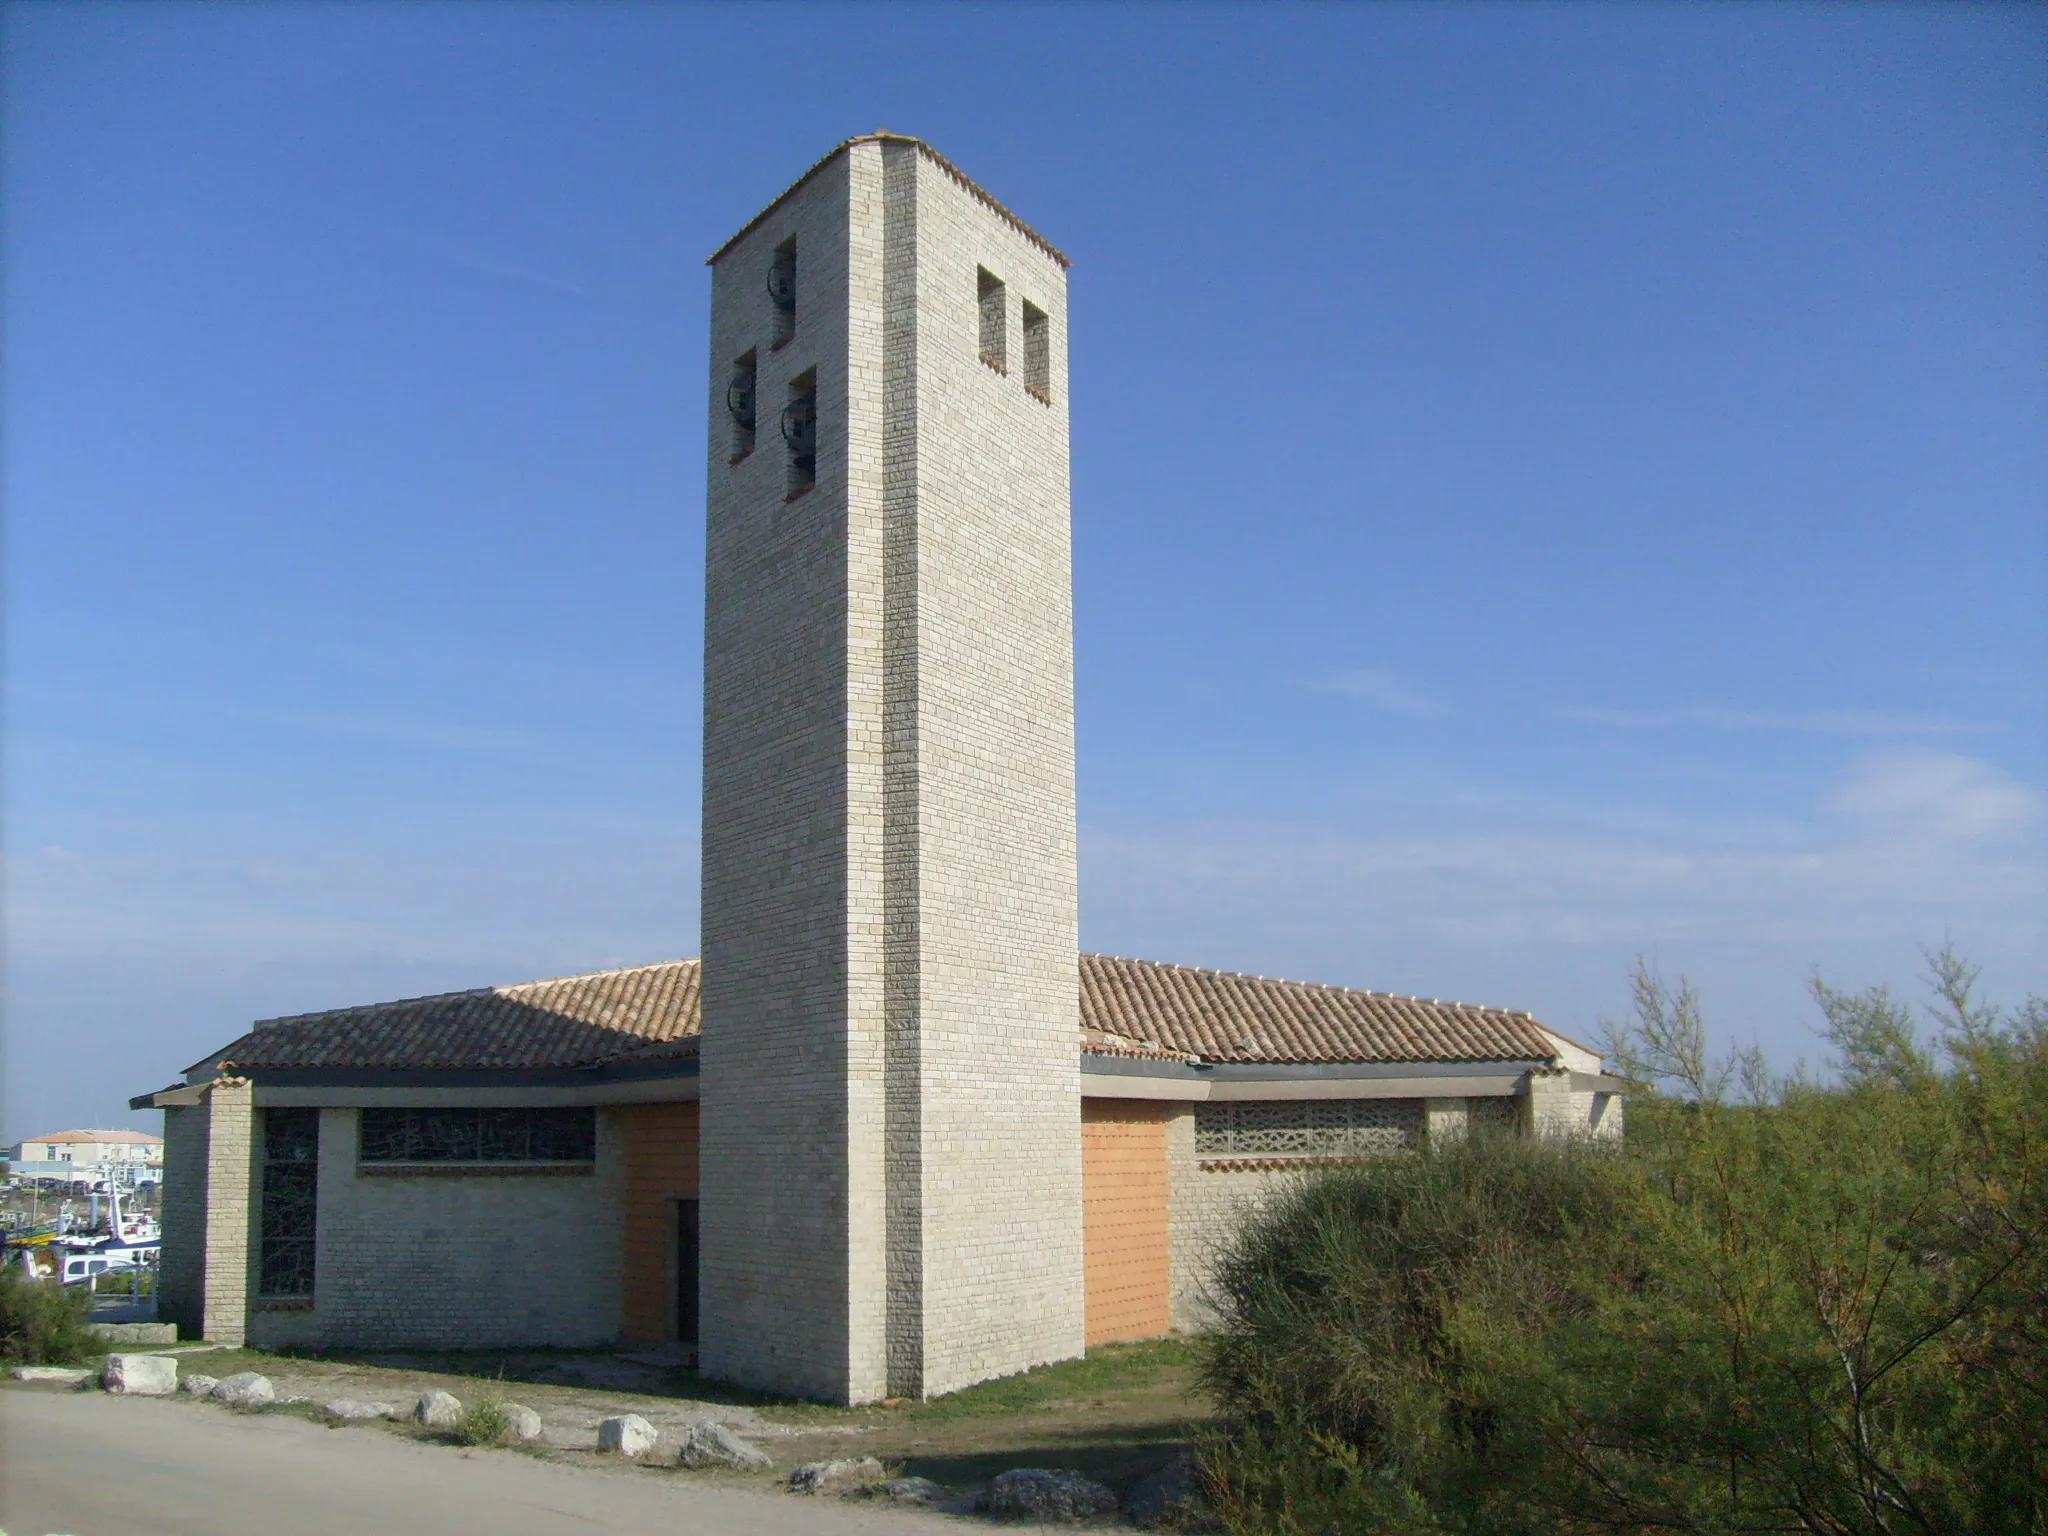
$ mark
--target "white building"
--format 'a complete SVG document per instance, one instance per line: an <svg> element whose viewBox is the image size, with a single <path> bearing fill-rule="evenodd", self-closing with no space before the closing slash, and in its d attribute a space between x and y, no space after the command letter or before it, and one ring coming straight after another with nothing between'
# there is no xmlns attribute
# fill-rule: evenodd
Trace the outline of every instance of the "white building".
<svg viewBox="0 0 2048 1536"><path fill-rule="evenodd" d="M125 1129L66 1129L25 1139L8 1150L10 1176L16 1178L83 1180L111 1179L130 1187L139 1181L159 1179L164 1159L163 1138Z"/></svg>

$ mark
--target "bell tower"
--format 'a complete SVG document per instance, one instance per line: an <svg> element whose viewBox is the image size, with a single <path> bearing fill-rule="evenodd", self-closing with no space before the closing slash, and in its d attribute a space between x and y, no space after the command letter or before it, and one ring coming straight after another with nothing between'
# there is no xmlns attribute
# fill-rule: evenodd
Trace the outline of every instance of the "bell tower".
<svg viewBox="0 0 2048 1536"><path fill-rule="evenodd" d="M704 757L700 1369L714 1378L842 1402L931 1395L1083 1351L1083 1294L1065 257L923 141L882 132L842 143L713 255Z"/></svg>

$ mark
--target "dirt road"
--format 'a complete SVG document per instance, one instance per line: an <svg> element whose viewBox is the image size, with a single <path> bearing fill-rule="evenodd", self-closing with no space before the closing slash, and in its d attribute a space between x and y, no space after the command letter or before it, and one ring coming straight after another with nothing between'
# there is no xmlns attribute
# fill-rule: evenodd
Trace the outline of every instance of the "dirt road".
<svg viewBox="0 0 2048 1536"><path fill-rule="evenodd" d="M186 1403L79 1393L0 1390L0 1530L15 1536L359 1536L369 1533L487 1533L491 1536L589 1536L601 1532L655 1532L710 1536L842 1536L960 1529L959 1522L912 1510L708 1486L691 1478L622 1467L597 1471L555 1464L508 1451L467 1452L375 1430L332 1429L289 1415L237 1415Z"/></svg>

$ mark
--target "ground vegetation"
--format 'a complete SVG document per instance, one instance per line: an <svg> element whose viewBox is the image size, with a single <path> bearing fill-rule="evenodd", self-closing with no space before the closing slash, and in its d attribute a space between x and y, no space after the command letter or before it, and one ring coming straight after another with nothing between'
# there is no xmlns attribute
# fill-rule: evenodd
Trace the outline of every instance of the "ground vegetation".
<svg viewBox="0 0 2048 1536"><path fill-rule="evenodd" d="M1646 1088L1628 1104L1629 1137L1621 1148L1484 1136L1307 1180L1247 1227L1217 1277L1224 1318L1203 1368L1223 1417L1200 1447L1218 1514L1239 1533L1703 1533L1806 1532L1845 1536L2048 1531L2048 1176L2048 1005L2037 999L2006 1013L1978 1001L1975 970L1947 948L1930 955L1931 1021L1882 988L1850 993L1813 981L1835 1073L1773 1075L1755 1052L1712 1058L1696 995L1637 967L1633 1017L1608 1042L1609 1059Z"/></svg>

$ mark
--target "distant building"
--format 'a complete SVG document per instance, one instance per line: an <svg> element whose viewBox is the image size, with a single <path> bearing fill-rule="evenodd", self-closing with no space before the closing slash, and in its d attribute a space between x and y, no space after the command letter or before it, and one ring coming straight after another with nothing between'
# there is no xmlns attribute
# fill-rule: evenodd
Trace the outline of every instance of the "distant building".
<svg viewBox="0 0 2048 1536"><path fill-rule="evenodd" d="M1078 953L1068 431L1067 259L921 140L882 132L847 141L813 167L711 257L701 958L262 1022L132 1107L165 1110L169 1150L160 1295L165 1316L212 1339L264 1347L590 1345L618 1339L697 1341L706 1376L839 1402L931 1396L1119 1340L1202 1326L1205 1266L1244 1212L1309 1165L1386 1154L1497 1119L1542 1134L1620 1134L1620 1102L1596 1055L1520 1012Z"/></svg>
<svg viewBox="0 0 2048 1536"><path fill-rule="evenodd" d="M8 1175L13 1178L83 1181L110 1178L126 1186L160 1177L164 1156L164 1139L144 1133L118 1129L71 1129L25 1139L8 1150Z"/></svg>

